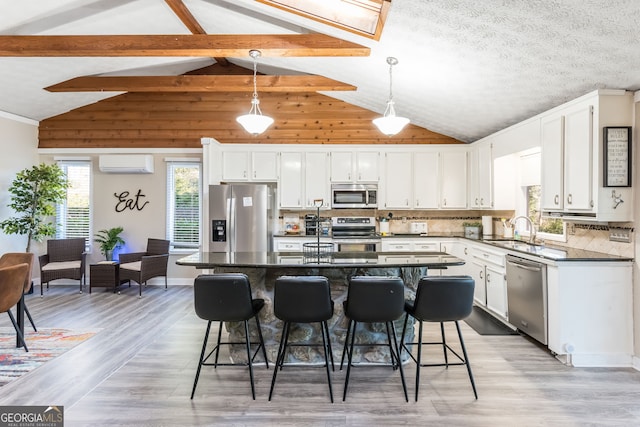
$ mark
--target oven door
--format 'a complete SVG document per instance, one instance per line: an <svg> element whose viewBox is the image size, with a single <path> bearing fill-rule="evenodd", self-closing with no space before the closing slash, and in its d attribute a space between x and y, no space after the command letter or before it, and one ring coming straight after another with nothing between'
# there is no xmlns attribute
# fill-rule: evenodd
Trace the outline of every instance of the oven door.
<svg viewBox="0 0 640 427"><path fill-rule="evenodd" d="M337 252L367 252L371 253L379 251L381 243L381 239L335 239L334 237L334 242L337 248Z"/></svg>

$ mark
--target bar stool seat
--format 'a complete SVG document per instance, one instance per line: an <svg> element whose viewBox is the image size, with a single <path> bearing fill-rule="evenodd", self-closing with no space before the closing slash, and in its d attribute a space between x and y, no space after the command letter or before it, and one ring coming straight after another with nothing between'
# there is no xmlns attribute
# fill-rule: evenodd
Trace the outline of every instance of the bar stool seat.
<svg viewBox="0 0 640 427"><path fill-rule="evenodd" d="M291 346L316 346L321 345L316 343L290 343L289 339L292 323L320 323L327 379L330 396L330 400L333 404L333 396L329 360L331 361L332 370L335 370L327 321L332 318L334 311L334 303L331 299L330 288L328 278L321 276L283 276L276 279L274 287L274 315L284 323L269 395L269 402L272 397L278 371L283 368L287 349Z"/></svg>
<svg viewBox="0 0 640 427"><path fill-rule="evenodd" d="M245 274L235 273L225 273L223 274L201 275L196 278L194 284L194 301L196 314L201 318L208 321L198 366L190 399L193 399L202 366L227 366L248 365L253 399L255 400L255 391L252 362L261 348L267 369L269 365L259 320L258 315L264 305L264 299L252 299L249 279ZM231 345L233 344L245 344L247 353L247 363L218 363L219 350L221 345ZM244 322L245 336L245 342L221 342L223 322L240 322ZM206 349L212 321L219 321L219 328L216 346L206 355ZM251 317L255 319L259 339L258 346L251 356L251 346L250 337L248 322ZM215 353L214 363L207 363L207 360Z"/></svg>
<svg viewBox="0 0 640 427"><path fill-rule="evenodd" d="M343 401L346 399L355 341L358 323L385 323L387 336L387 344L390 351L392 368L399 369L405 398L408 402L407 391L402 364L400 358L400 350L397 341L395 327L393 322L401 317L404 312L404 281L398 277L366 276L355 276L350 279L349 284L347 299L344 303L344 311L349 320L341 364L341 370L346 353L347 357L347 369L343 397Z"/></svg>
<svg viewBox="0 0 640 427"><path fill-rule="evenodd" d="M415 401L418 400L420 373L420 368L430 366L441 366L466 365L475 398L478 398L475 384L466 349L458 321L467 317L471 314L473 303L473 298L475 282L470 276L427 276L420 279L416 293L415 301L406 301L405 306L406 312L401 341L401 351L405 349L416 363ZM426 364L421 364L422 345L441 345L444 353L444 363ZM440 322L442 342L422 342L423 322ZM463 355L461 356L448 345L445 337L444 322L454 322L456 327ZM408 318L411 314L419 322L418 343L404 343ZM417 345L417 359L413 356L407 346L408 344ZM460 361L453 363L449 362L448 351Z"/></svg>

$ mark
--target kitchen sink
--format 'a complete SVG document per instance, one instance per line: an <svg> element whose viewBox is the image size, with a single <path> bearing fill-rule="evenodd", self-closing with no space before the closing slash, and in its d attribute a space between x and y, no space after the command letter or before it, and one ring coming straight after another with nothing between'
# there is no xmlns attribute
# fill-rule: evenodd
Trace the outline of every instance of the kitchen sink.
<svg viewBox="0 0 640 427"><path fill-rule="evenodd" d="M567 257L566 251L547 247L546 246L533 244L521 241L509 240L488 240L486 242L496 246L504 248L537 255L553 259L559 259Z"/></svg>

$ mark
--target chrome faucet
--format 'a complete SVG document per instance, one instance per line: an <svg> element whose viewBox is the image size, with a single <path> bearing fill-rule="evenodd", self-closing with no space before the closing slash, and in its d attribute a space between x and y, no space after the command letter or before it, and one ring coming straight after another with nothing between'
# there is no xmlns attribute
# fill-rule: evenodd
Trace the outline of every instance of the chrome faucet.
<svg viewBox="0 0 640 427"><path fill-rule="evenodd" d="M529 242L530 244L534 244L535 243L536 233L535 227L533 221L527 216L521 215L523 216L518 216L510 220L510 222L513 226L515 230L517 220L522 218L526 220L529 224L530 230Z"/></svg>

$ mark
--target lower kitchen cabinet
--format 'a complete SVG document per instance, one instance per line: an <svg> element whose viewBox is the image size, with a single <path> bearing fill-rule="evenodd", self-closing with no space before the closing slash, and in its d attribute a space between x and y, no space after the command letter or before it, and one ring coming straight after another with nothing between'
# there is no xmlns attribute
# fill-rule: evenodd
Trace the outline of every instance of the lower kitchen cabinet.
<svg viewBox="0 0 640 427"><path fill-rule="evenodd" d="M475 282L474 300L479 305L485 307L504 320L507 320L507 298L505 274L505 259L506 253L493 248L489 249L479 246L473 246L471 249L472 257L470 275L474 278Z"/></svg>

